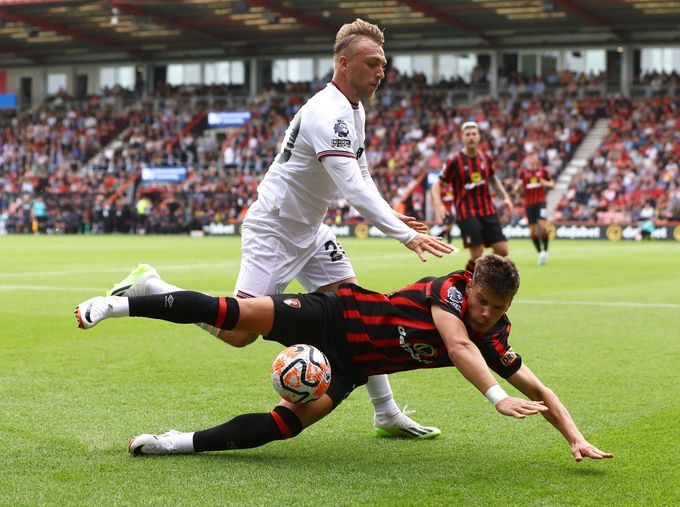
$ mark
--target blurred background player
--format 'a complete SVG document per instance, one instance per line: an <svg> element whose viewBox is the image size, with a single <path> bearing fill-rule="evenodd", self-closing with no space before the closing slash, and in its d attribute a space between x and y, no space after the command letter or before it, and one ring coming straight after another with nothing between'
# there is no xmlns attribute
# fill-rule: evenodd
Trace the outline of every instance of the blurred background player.
<svg viewBox="0 0 680 507"><path fill-rule="evenodd" d="M546 190L554 187L554 183L545 167L541 163L537 151L531 151L525 159L524 166L518 173L518 179L514 188L515 193L522 189L524 197L525 212L528 222L532 241L538 253L538 265L543 265L547 262L549 237L547 217Z"/></svg>
<svg viewBox="0 0 680 507"><path fill-rule="evenodd" d="M248 210L243 222L241 267L233 294L241 299L282 293L294 278L308 291L336 291L341 283L356 283L357 279L349 259L330 228L323 223L329 205L339 193L367 219L387 235L399 241L425 261L425 251L439 257L454 250L439 239L425 234L426 226L412 218L394 212L380 194L371 176L364 151L365 129L365 111L361 101L372 97L384 77L385 56L383 48L384 35L376 25L358 19L352 23L343 25L337 33L334 48L332 81L300 108L287 129L278 154L257 189L258 198ZM366 387L374 407L374 428L377 435L429 438L439 435L440 429L420 425L397 407L386 375L370 377ZM127 290L142 279L153 278L152 283L139 284L155 294L170 292L178 289L163 282L150 266L141 266L109 292L114 295L144 295ZM202 324L202 327L229 344L240 347L247 345L258 337L255 333L228 331Z"/></svg>
<svg viewBox="0 0 680 507"><path fill-rule="evenodd" d="M470 258L466 266L466 270L473 271L475 262L484 252L484 247L491 247L495 255L508 256L507 239L503 233L499 218L489 188L491 184L510 213L513 208L512 201L495 174L493 155L479 149L480 139L480 131L477 122L464 122L461 129L464 148L454 154L448 159L433 186L431 193L434 203L435 223L442 224L446 216L451 214L451 209L444 204L441 197L442 187L448 183L452 186L457 224L460 228L464 247L470 250Z"/></svg>
<svg viewBox="0 0 680 507"><path fill-rule="evenodd" d="M440 196L443 204L449 212L444 217L442 221L442 228L439 236L445 238L450 245L452 238L452 233L451 235L452 226L455 222L455 211L452 185L449 183L447 184L441 185Z"/></svg>

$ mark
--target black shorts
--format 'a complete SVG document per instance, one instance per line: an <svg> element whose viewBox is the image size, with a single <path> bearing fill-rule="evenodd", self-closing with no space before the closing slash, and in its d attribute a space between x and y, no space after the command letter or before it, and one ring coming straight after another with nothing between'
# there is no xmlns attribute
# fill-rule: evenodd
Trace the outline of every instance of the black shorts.
<svg viewBox="0 0 680 507"><path fill-rule="evenodd" d="M499 218L497 214L466 219L459 222L464 248L475 247L481 245L488 247L495 243L508 240L503 233Z"/></svg>
<svg viewBox="0 0 680 507"><path fill-rule="evenodd" d="M540 220L547 220L547 211L546 202L539 203L527 206L525 210L527 219L529 224L536 224Z"/></svg>
<svg viewBox="0 0 680 507"><path fill-rule="evenodd" d="M326 393L332 399L334 409L358 386L352 374L353 368L346 344L346 327L342 316L344 308L336 294L323 292L316 292L305 294L282 294L270 296L274 302L275 313L272 331L263 339L273 341L289 346L302 343L314 346L325 354L331 365L331 383Z"/></svg>

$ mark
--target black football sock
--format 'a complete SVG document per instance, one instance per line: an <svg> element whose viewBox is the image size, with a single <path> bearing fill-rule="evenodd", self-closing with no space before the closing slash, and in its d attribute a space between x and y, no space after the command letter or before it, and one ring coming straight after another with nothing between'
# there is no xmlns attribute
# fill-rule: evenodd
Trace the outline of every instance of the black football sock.
<svg viewBox="0 0 680 507"><path fill-rule="evenodd" d="M237 299L228 297L215 297L192 291L178 291L164 294L132 297L128 298L129 304L129 316L134 317L143 317L159 319L177 323L196 323L200 322L209 324L217 328L229 330L233 329L238 321L240 311Z"/></svg>
<svg viewBox="0 0 680 507"><path fill-rule="evenodd" d="M548 251L549 236L548 233L544 233L542 236L543 250Z"/></svg>
<svg viewBox="0 0 680 507"><path fill-rule="evenodd" d="M540 254L541 250L541 247L540 240L538 235L532 235L531 238L534 245L538 253L539 252Z"/></svg>
<svg viewBox="0 0 680 507"><path fill-rule="evenodd" d="M475 268L476 260L470 258L466 264L465 269L471 273L473 273Z"/></svg>
<svg viewBox="0 0 680 507"><path fill-rule="evenodd" d="M260 446L275 440L281 440L294 437L302 431L302 424L298 417L289 409L278 405L271 413L257 413L240 415L229 421L213 428L195 432L193 438L194 450L197 452L252 448Z"/></svg>

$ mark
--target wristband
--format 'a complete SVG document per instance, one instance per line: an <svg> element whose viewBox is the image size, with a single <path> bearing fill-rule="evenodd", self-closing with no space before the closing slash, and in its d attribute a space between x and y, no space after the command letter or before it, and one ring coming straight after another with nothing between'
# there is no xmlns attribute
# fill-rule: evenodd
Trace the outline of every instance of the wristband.
<svg viewBox="0 0 680 507"><path fill-rule="evenodd" d="M496 405L501 401L509 396L500 385L496 384L488 389L485 393L486 398L493 404Z"/></svg>

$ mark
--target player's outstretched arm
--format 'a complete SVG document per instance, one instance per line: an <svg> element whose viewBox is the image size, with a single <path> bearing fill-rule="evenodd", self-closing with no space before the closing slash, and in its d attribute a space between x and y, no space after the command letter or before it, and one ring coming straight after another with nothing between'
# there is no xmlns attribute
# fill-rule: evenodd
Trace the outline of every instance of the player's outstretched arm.
<svg viewBox="0 0 680 507"><path fill-rule="evenodd" d="M531 399L543 401L548 410L542 414L564 437L570 445L572 454L577 462L585 458L597 459L614 458L613 454L602 451L587 441L574 422L569 412L552 390L544 386L538 377L523 363L519 370L507 379L511 384Z"/></svg>
<svg viewBox="0 0 680 507"><path fill-rule="evenodd" d="M432 199L433 207L435 214L435 218L434 220L436 224L441 224L448 213L442 201L440 193L441 193L441 181L438 179L433 183L430 194Z"/></svg>
<svg viewBox="0 0 680 507"><path fill-rule="evenodd" d="M442 238L436 237L421 233L418 233L415 238L404 245L417 254L421 261L426 262L425 251L437 257L441 257L445 254L454 253L456 249L444 242Z"/></svg>
<svg viewBox="0 0 680 507"><path fill-rule="evenodd" d="M548 409L540 402L517 398L509 397L497 383L491 373L481 353L477 347L470 339L463 323L459 318L434 304L431 308L434 323L438 331L447 347L447 352L453 363L465 378L490 400L501 414L518 418L522 418Z"/></svg>

